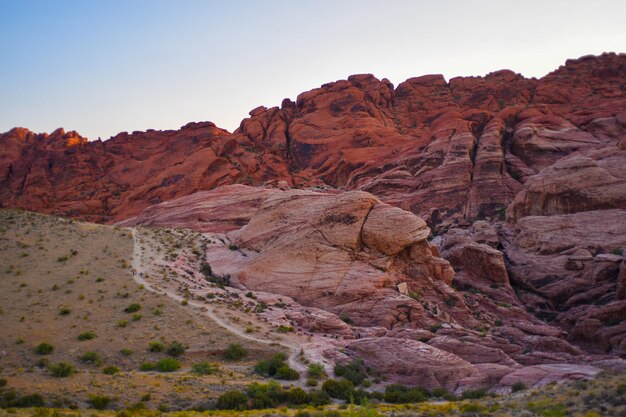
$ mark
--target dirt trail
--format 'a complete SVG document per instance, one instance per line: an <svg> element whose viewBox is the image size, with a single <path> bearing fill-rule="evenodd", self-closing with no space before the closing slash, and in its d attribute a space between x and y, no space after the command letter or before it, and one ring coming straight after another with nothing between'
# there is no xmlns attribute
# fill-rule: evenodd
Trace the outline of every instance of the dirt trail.
<svg viewBox="0 0 626 417"><path fill-rule="evenodd" d="M187 299L166 286L153 282L147 281L143 276L149 276L149 268L144 264L144 259L148 259L152 256L159 256L153 252L145 254L141 244L138 240L136 228L129 228L132 234L134 244L132 258L133 279L140 285L143 285L145 289L157 293L162 293L166 295L177 302L182 302L185 298L189 306L194 307L201 311L218 325L241 338L260 343L270 345L279 345L285 348L289 351L288 365L302 374L302 376L306 375L307 366L296 359L300 354L300 349L301 343L298 341L288 342L284 341L269 340L253 336L241 328L228 322L216 312L216 309L209 303L204 303Z"/></svg>

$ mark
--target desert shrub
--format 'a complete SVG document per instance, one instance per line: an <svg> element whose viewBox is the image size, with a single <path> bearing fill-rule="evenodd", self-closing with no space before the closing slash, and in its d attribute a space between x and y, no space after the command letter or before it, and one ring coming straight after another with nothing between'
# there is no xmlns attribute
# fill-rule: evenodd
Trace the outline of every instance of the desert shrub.
<svg viewBox="0 0 626 417"><path fill-rule="evenodd" d="M465 391L461 394L461 398L464 399L479 399L484 397L487 395L487 391L484 389L477 389L475 390L469 390Z"/></svg>
<svg viewBox="0 0 626 417"><path fill-rule="evenodd" d="M317 407L317 406L321 406L326 405L331 403L331 399L327 392L323 390L313 390L309 392L310 401L309 399L310 404Z"/></svg>
<svg viewBox="0 0 626 417"><path fill-rule="evenodd" d="M141 320L142 316L141 314L133 314L132 319L133 321L137 321Z"/></svg>
<svg viewBox="0 0 626 417"><path fill-rule="evenodd" d="M353 321L348 314L344 312L345 313L341 313L339 317L343 321L347 324L351 325L355 323Z"/></svg>
<svg viewBox="0 0 626 417"><path fill-rule="evenodd" d="M96 395L90 394L88 399L88 403L94 408L100 410L105 409L107 406L111 401L109 397L101 395Z"/></svg>
<svg viewBox="0 0 626 417"><path fill-rule="evenodd" d="M319 363L312 363L311 365L310 363L307 371L307 375L311 378L316 379L318 379L326 377L326 373L323 365Z"/></svg>
<svg viewBox="0 0 626 417"><path fill-rule="evenodd" d="M7 384L7 380L4 378L0 378L0 388L2 388L6 386Z"/></svg>
<svg viewBox="0 0 626 417"><path fill-rule="evenodd" d="M438 330L442 328L442 324L440 323L436 323L432 325L431 325L429 329L432 333L437 333Z"/></svg>
<svg viewBox="0 0 626 417"><path fill-rule="evenodd" d="M384 397L385 401L391 403L414 403L426 401L429 396L429 392L421 387L409 387L399 384L393 384L386 387Z"/></svg>
<svg viewBox="0 0 626 417"><path fill-rule="evenodd" d="M98 336L92 331L86 331L88 332L84 332L78 335L78 340L81 341L85 341L94 339L94 338Z"/></svg>
<svg viewBox="0 0 626 417"><path fill-rule="evenodd" d="M126 320L118 320L116 324L117 326L118 327L123 328L127 327L128 323L128 321Z"/></svg>
<svg viewBox="0 0 626 417"><path fill-rule="evenodd" d="M139 304L135 303L132 304L131 304L124 309L124 312L129 313L134 313L140 310L141 308L141 307Z"/></svg>
<svg viewBox="0 0 626 417"><path fill-rule="evenodd" d="M0 407L3 408L15 407L20 408L41 407L45 407L45 402L43 398L40 394L32 394L18 397L16 393L11 391L4 394L0 400Z"/></svg>
<svg viewBox="0 0 626 417"><path fill-rule="evenodd" d="M97 352L89 351L79 357L80 361L84 363L88 363L98 365L102 364L102 360Z"/></svg>
<svg viewBox="0 0 626 417"><path fill-rule="evenodd" d="M139 369L140 371L144 371L145 372L154 370L156 365L154 363L148 362L144 362L140 364Z"/></svg>
<svg viewBox="0 0 626 417"><path fill-rule="evenodd" d="M71 313L71 309L67 307L60 307L58 311L60 315L69 315Z"/></svg>
<svg viewBox="0 0 626 417"><path fill-rule="evenodd" d="M287 402L291 405L300 405L308 403L310 400L308 393L301 388L297 387L293 388L286 392Z"/></svg>
<svg viewBox="0 0 626 417"><path fill-rule="evenodd" d="M300 376L299 372L291 368L286 364L284 364L277 369L275 375L273 376L277 379L284 380L297 380L301 377Z"/></svg>
<svg viewBox="0 0 626 417"><path fill-rule="evenodd" d="M248 354L247 350L239 344L230 344L224 352L223 357L228 360L239 360L247 356Z"/></svg>
<svg viewBox="0 0 626 417"><path fill-rule="evenodd" d="M456 400L456 396L445 389L440 387L436 388L434 388L431 392L431 396L435 398L442 398L449 401L454 401Z"/></svg>
<svg viewBox="0 0 626 417"><path fill-rule="evenodd" d="M246 388L246 393L251 401L251 408L255 408L255 409L276 407L278 404L286 402L286 394L282 387L277 382L271 382L267 384L253 383Z"/></svg>
<svg viewBox="0 0 626 417"><path fill-rule="evenodd" d="M219 370L219 366L216 364L209 363L205 361L206 362L200 362L193 365L192 370L195 373L201 375L210 375L215 373Z"/></svg>
<svg viewBox="0 0 626 417"><path fill-rule="evenodd" d="M295 329L291 326L280 325L279 327L278 325L277 331L280 333L284 333L293 332L294 330Z"/></svg>
<svg viewBox="0 0 626 417"><path fill-rule="evenodd" d="M170 343L170 344L167 348L166 353L171 356L173 357L177 357L183 354L187 349L187 347L183 346L183 345L176 341L174 341Z"/></svg>
<svg viewBox="0 0 626 417"><path fill-rule="evenodd" d="M163 348L165 348L162 342L158 341L154 341L149 343L148 350L151 352L156 352L154 353L161 352L165 349Z"/></svg>
<svg viewBox="0 0 626 417"><path fill-rule="evenodd" d="M248 398L244 392L238 390L233 391L228 391L220 396L217 401L215 405L216 409L227 410L244 410L247 408Z"/></svg>
<svg viewBox="0 0 626 417"><path fill-rule="evenodd" d="M472 402L465 404L461 404L459 408L461 412L466 413L481 413L481 415L484 415L483 412L486 411L486 407L476 402ZM475 415L477 414L472 414Z"/></svg>
<svg viewBox="0 0 626 417"><path fill-rule="evenodd" d="M346 364L337 364L334 369L334 374L339 377L349 380L355 386L361 385L368 375L367 373L367 369L361 359L353 359L352 361Z"/></svg>
<svg viewBox="0 0 626 417"><path fill-rule="evenodd" d="M566 417L566 409L564 405L560 403L556 403L552 400L547 399L543 400L532 401L527 404L527 410L533 412L543 417Z"/></svg>
<svg viewBox="0 0 626 417"><path fill-rule="evenodd" d="M54 348L51 344L44 342L42 343L41 343L35 347L35 353L42 355L46 355L51 353L55 349Z"/></svg>
<svg viewBox="0 0 626 417"><path fill-rule="evenodd" d="M268 377L273 377L277 379L288 380L297 380L300 376L298 372L289 367L286 363L287 355L283 353L278 353L268 360L264 360L257 363L254 368L255 372Z"/></svg>
<svg viewBox="0 0 626 417"><path fill-rule="evenodd" d="M103 369L103 373L107 375L114 375L120 372L119 368L115 366L108 366Z"/></svg>
<svg viewBox="0 0 626 417"><path fill-rule="evenodd" d="M512 384L511 388L512 392L516 392L525 390L526 388L525 384L519 381Z"/></svg>
<svg viewBox="0 0 626 417"><path fill-rule="evenodd" d="M49 362L48 359L44 358L40 358L40 359L36 361L35 365L40 368L46 368L49 366Z"/></svg>
<svg viewBox="0 0 626 417"><path fill-rule="evenodd" d="M56 364L49 365L48 368L50 372L53 377L68 377L74 374L76 370L74 366L66 362L60 362Z"/></svg>
<svg viewBox="0 0 626 417"><path fill-rule="evenodd" d="M160 372L173 372L179 369L180 369L180 363L178 360L171 358L164 358L157 362L155 368Z"/></svg>
<svg viewBox="0 0 626 417"><path fill-rule="evenodd" d="M622 395L626 394L626 383L619 383L616 390L618 395Z"/></svg>
<svg viewBox="0 0 626 417"><path fill-rule="evenodd" d="M354 390L354 384L350 381L343 379L337 380L331 379L324 382L322 386L322 390L326 393L332 398L345 400L349 400L353 396Z"/></svg>
<svg viewBox="0 0 626 417"><path fill-rule="evenodd" d="M127 357L132 355L133 353L132 349L124 348L120 350L120 354Z"/></svg>

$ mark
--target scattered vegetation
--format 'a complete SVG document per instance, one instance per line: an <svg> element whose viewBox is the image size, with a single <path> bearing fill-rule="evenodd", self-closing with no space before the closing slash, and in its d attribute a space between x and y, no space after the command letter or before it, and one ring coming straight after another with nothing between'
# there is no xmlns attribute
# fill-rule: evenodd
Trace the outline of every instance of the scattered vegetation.
<svg viewBox="0 0 626 417"><path fill-rule="evenodd" d="M230 344L224 352L223 355L224 359L232 361L244 359L248 354L247 350L241 345L236 343L234 344Z"/></svg>
<svg viewBox="0 0 626 417"><path fill-rule="evenodd" d="M89 351L85 353L79 358L81 362L90 364L99 365L103 362L100 356L97 352Z"/></svg>
<svg viewBox="0 0 626 417"><path fill-rule="evenodd" d="M124 312L129 313L134 313L140 310L141 308L142 307L138 304L135 303L131 304L124 309Z"/></svg>
<svg viewBox="0 0 626 417"><path fill-rule="evenodd" d="M255 372L262 375L282 380L296 380L300 378L300 374L295 370L289 367L289 365L285 362L287 359L287 355L283 353L275 354L271 359L261 361L256 364L254 368Z"/></svg>
<svg viewBox="0 0 626 417"><path fill-rule="evenodd" d="M48 365L48 369L53 377L61 378L64 377L68 377L74 374L76 370L74 366L66 362L59 362L59 363Z"/></svg>
<svg viewBox="0 0 626 417"><path fill-rule="evenodd" d="M219 370L219 365L217 364L211 363L204 361L194 364L192 367L192 371L197 374L200 375L211 375L217 373Z"/></svg>
<svg viewBox="0 0 626 417"><path fill-rule="evenodd" d="M101 410L105 409L109 404L111 402L111 398L107 396L101 395L96 395L90 394L89 397L88 402L94 409Z"/></svg>
<svg viewBox="0 0 626 417"><path fill-rule="evenodd" d="M176 357L181 356L187 349L187 347L182 345L182 344L177 341L173 341L167 348L166 352L169 356Z"/></svg>
<svg viewBox="0 0 626 417"><path fill-rule="evenodd" d="M78 335L78 340L80 341L84 341L91 340L97 337L97 335L92 331L86 331L88 332L84 332Z"/></svg>
<svg viewBox="0 0 626 417"><path fill-rule="evenodd" d="M47 355L51 353L54 349L54 348L51 344L44 342L41 343L35 347L35 353L39 354L40 355Z"/></svg>

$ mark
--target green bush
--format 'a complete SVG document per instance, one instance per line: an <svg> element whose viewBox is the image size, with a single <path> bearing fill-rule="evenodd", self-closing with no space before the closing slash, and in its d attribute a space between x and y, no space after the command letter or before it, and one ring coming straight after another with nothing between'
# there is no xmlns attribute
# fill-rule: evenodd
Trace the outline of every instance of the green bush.
<svg viewBox="0 0 626 417"><path fill-rule="evenodd" d="M154 370L156 365L154 363L148 362L144 362L140 364L139 369L140 371L144 371L145 372Z"/></svg>
<svg viewBox="0 0 626 417"><path fill-rule="evenodd" d="M119 368L115 366L107 366L102 370L104 374L109 375L114 375L120 372Z"/></svg>
<svg viewBox="0 0 626 417"><path fill-rule="evenodd" d="M161 352L164 350L164 344L159 341L152 341L154 342L150 342L149 345L148 350L151 352L156 352L154 353Z"/></svg>
<svg viewBox="0 0 626 417"><path fill-rule="evenodd" d="M166 351L167 354L173 357L177 357L183 354L187 349L188 348L176 341L173 341L168 347Z"/></svg>
<svg viewBox="0 0 626 417"><path fill-rule="evenodd" d="M71 309L67 307L60 307L58 311L60 315L69 315L71 313Z"/></svg>
<svg viewBox="0 0 626 417"><path fill-rule="evenodd" d="M273 376L277 379L284 380L298 380L300 377L300 373L295 370L291 368L286 364L284 364L277 369L275 375Z"/></svg>
<svg viewBox="0 0 626 417"><path fill-rule="evenodd" d="M616 390L618 395L622 395L626 394L626 383L619 383Z"/></svg>
<svg viewBox="0 0 626 417"><path fill-rule="evenodd" d="M216 409L227 410L244 410L247 408L248 398L245 393L241 391L235 390L237 391L229 391L221 395L218 399L215 405Z"/></svg>
<svg viewBox="0 0 626 417"><path fill-rule="evenodd" d="M513 393L520 391L522 391L526 389L526 387L524 383L518 381L513 384L512 383L511 389Z"/></svg>
<svg viewBox="0 0 626 417"><path fill-rule="evenodd" d="M465 391L461 394L461 398L464 399L479 399L484 397L487 395L487 391L484 389L478 389L476 390L469 390Z"/></svg>
<svg viewBox="0 0 626 417"><path fill-rule="evenodd" d="M110 402L112 402L110 398L106 396L96 395L90 394L89 396L88 403L94 408L100 410L105 409Z"/></svg>
<svg viewBox="0 0 626 417"><path fill-rule="evenodd" d="M103 362L100 356L97 352L89 351L79 357L80 361L84 363L88 363L92 364L99 365Z"/></svg>
<svg viewBox="0 0 626 417"><path fill-rule="evenodd" d="M326 405L331 403L331 399L327 392L323 390L313 390L309 392L310 401L311 405L316 406L316 407Z"/></svg>
<svg viewBox="0 0 626 417"><path fill-rule="evenodd" d="M409 387L399 384L393 384L386 387L384 396L384 400L389 403L414 403L426 401L429 396L429 392L423 388L417 387Z"/></svg>
<svg viewBox="0 0 626 417"><path fill-rule="evenodd" d="M35 347L35 353L42 355L46 355L51 353L55 349L54 348L51 344L43 342L44 343L41 343Z"/></svg>
<svg viewBox="0 0 626 417"><path fill-rule="evenodd" d="M66 362L60 362L56 364L49 365L48 369L53 377L68 377L74 374L76 370L74 366Z"/></svg>
<svg viewBox="0 0 626 417"><path fill-rule="evenodd" d="M223 357L228 360L239 360L247 356L248 354L247 350L239 344L230 344L227 348L223 354Z"/></svg>
<svg viewBox="0 0 626 417"><path fill-rule="evenodd" d="M120 354L127 357L132 355L133 353L132 349L124 348L120 350Z"/></svg>
<svg viewBox="0 0 626 417"><path fill-rule="evenodd" d="M0 399L0 407L4 408L15 407L20 408L43 407L45 406L45 402L43 398L40 394L32 394L19 397L13 392L5 393L2 399Z"/></svg>
<svg viewBox="0 0 626 417"><path fill-rule="evenodd" d="M457 397L453 394L447 391L446 389L438 387L439 388L434 388L431 392L431 396L435 398L442 398L449 401L455 401Z"/></svg>
<svg viewBox="0 0 626 417"><path fill-rule="evenodd" d="M319 379L323 378L327 376L323 365L319 363L313 363L309 365L307 372L308 377L315 379Z"/></svg>
<svg viewBox="0 0 626 417"><path fill-rule="evenodd" d="M331 379L324 382L322 386L322 390L328 394L332 398L346 400L346 401L350 400L354 393L354 384L350 381L343 379L337 380Z"/></svg>
<svg viewBox="0 0 626 417"><path fill-rule="evenodd" d="M300 376L298 372L289 367L286 363L287 355L283 353L277 353L275 356L268 360L264 360L257 363L254 368L255 372L268 377L273 377L277 379L288 380L297 380Z"/></svg>
<svg viewBox="0 0 626 417"><path fill-rule="evenodd" d="M164 358L157 362L155 368L160 372L173 372L178 370L181 366L179 361L175 359L171 358Z"/></svg>
<svg viewBox="0 0 626 417"><path fill-rule="evenodd" d="M78 339L80 341L84 341L91 340L97 337L97 336L94 331L90 331L86 332L79 334Z"/></svg>
<svg viewBox="0 0 626 417"><path fill-rule="evenodd" d="M201 375L210 375L215 373L219 370L219 366L216 364L209 363L205 361L193 365L192 370L195 373Z"/></svg>
<svg viewBox="0 0 626 417"><path fill-rule="evenodd" d="M131 304L124 309L124 312L129 313L134 313L140 310L141 308L141 307L139 304L135 303L132 304Z"/></svg>
<svg viewBox="0 0 626 417"><path fill-rule="evenodd" d="M346 379L353 383L354 386L358 386L362 384L368 376L366 367L361 359L354 359L347 364L337 364L334 369L334 374L339 377Z"/></svg>

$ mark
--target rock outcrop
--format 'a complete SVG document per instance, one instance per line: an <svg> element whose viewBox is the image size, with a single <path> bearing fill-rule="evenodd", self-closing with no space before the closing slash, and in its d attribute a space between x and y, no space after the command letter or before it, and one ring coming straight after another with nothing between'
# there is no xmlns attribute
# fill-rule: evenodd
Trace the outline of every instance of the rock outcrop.
<svg viewBox="0 0 626 417"><path fill-rule="evenodd" d="M234 185L195 194L150 207L135 217L124 221L122 225L173 226L198 230L209 234L214 243L206 247L206 260L215 276L228 276L230 284L242 292L250 290L292 300L297 307L280 309L285 324L315 334L334 335L340 338L341 354L335 349L326 353L330 359L339 360L359 357L394 381L458 390L498 385L503 377L523 367L551 363L565 364L575 370L575 364L602 361L604 356L586 356L584 351L568 342L566 333L561 328L546 324L528 312L511 285L502 252L490 245L500 246L498 233L488 222L480 221L468 230L454 229L444 236L439 248L458 267L456 274L447 261L438 256L438 248L428 243L429 229L418 216L382 202L371 194L357 191L339 193L307 190L286 190ZM585 320L605 320L609 312L596 316L585 316ZM610 344L616 333L607 333L605 338Z"/></svg>

